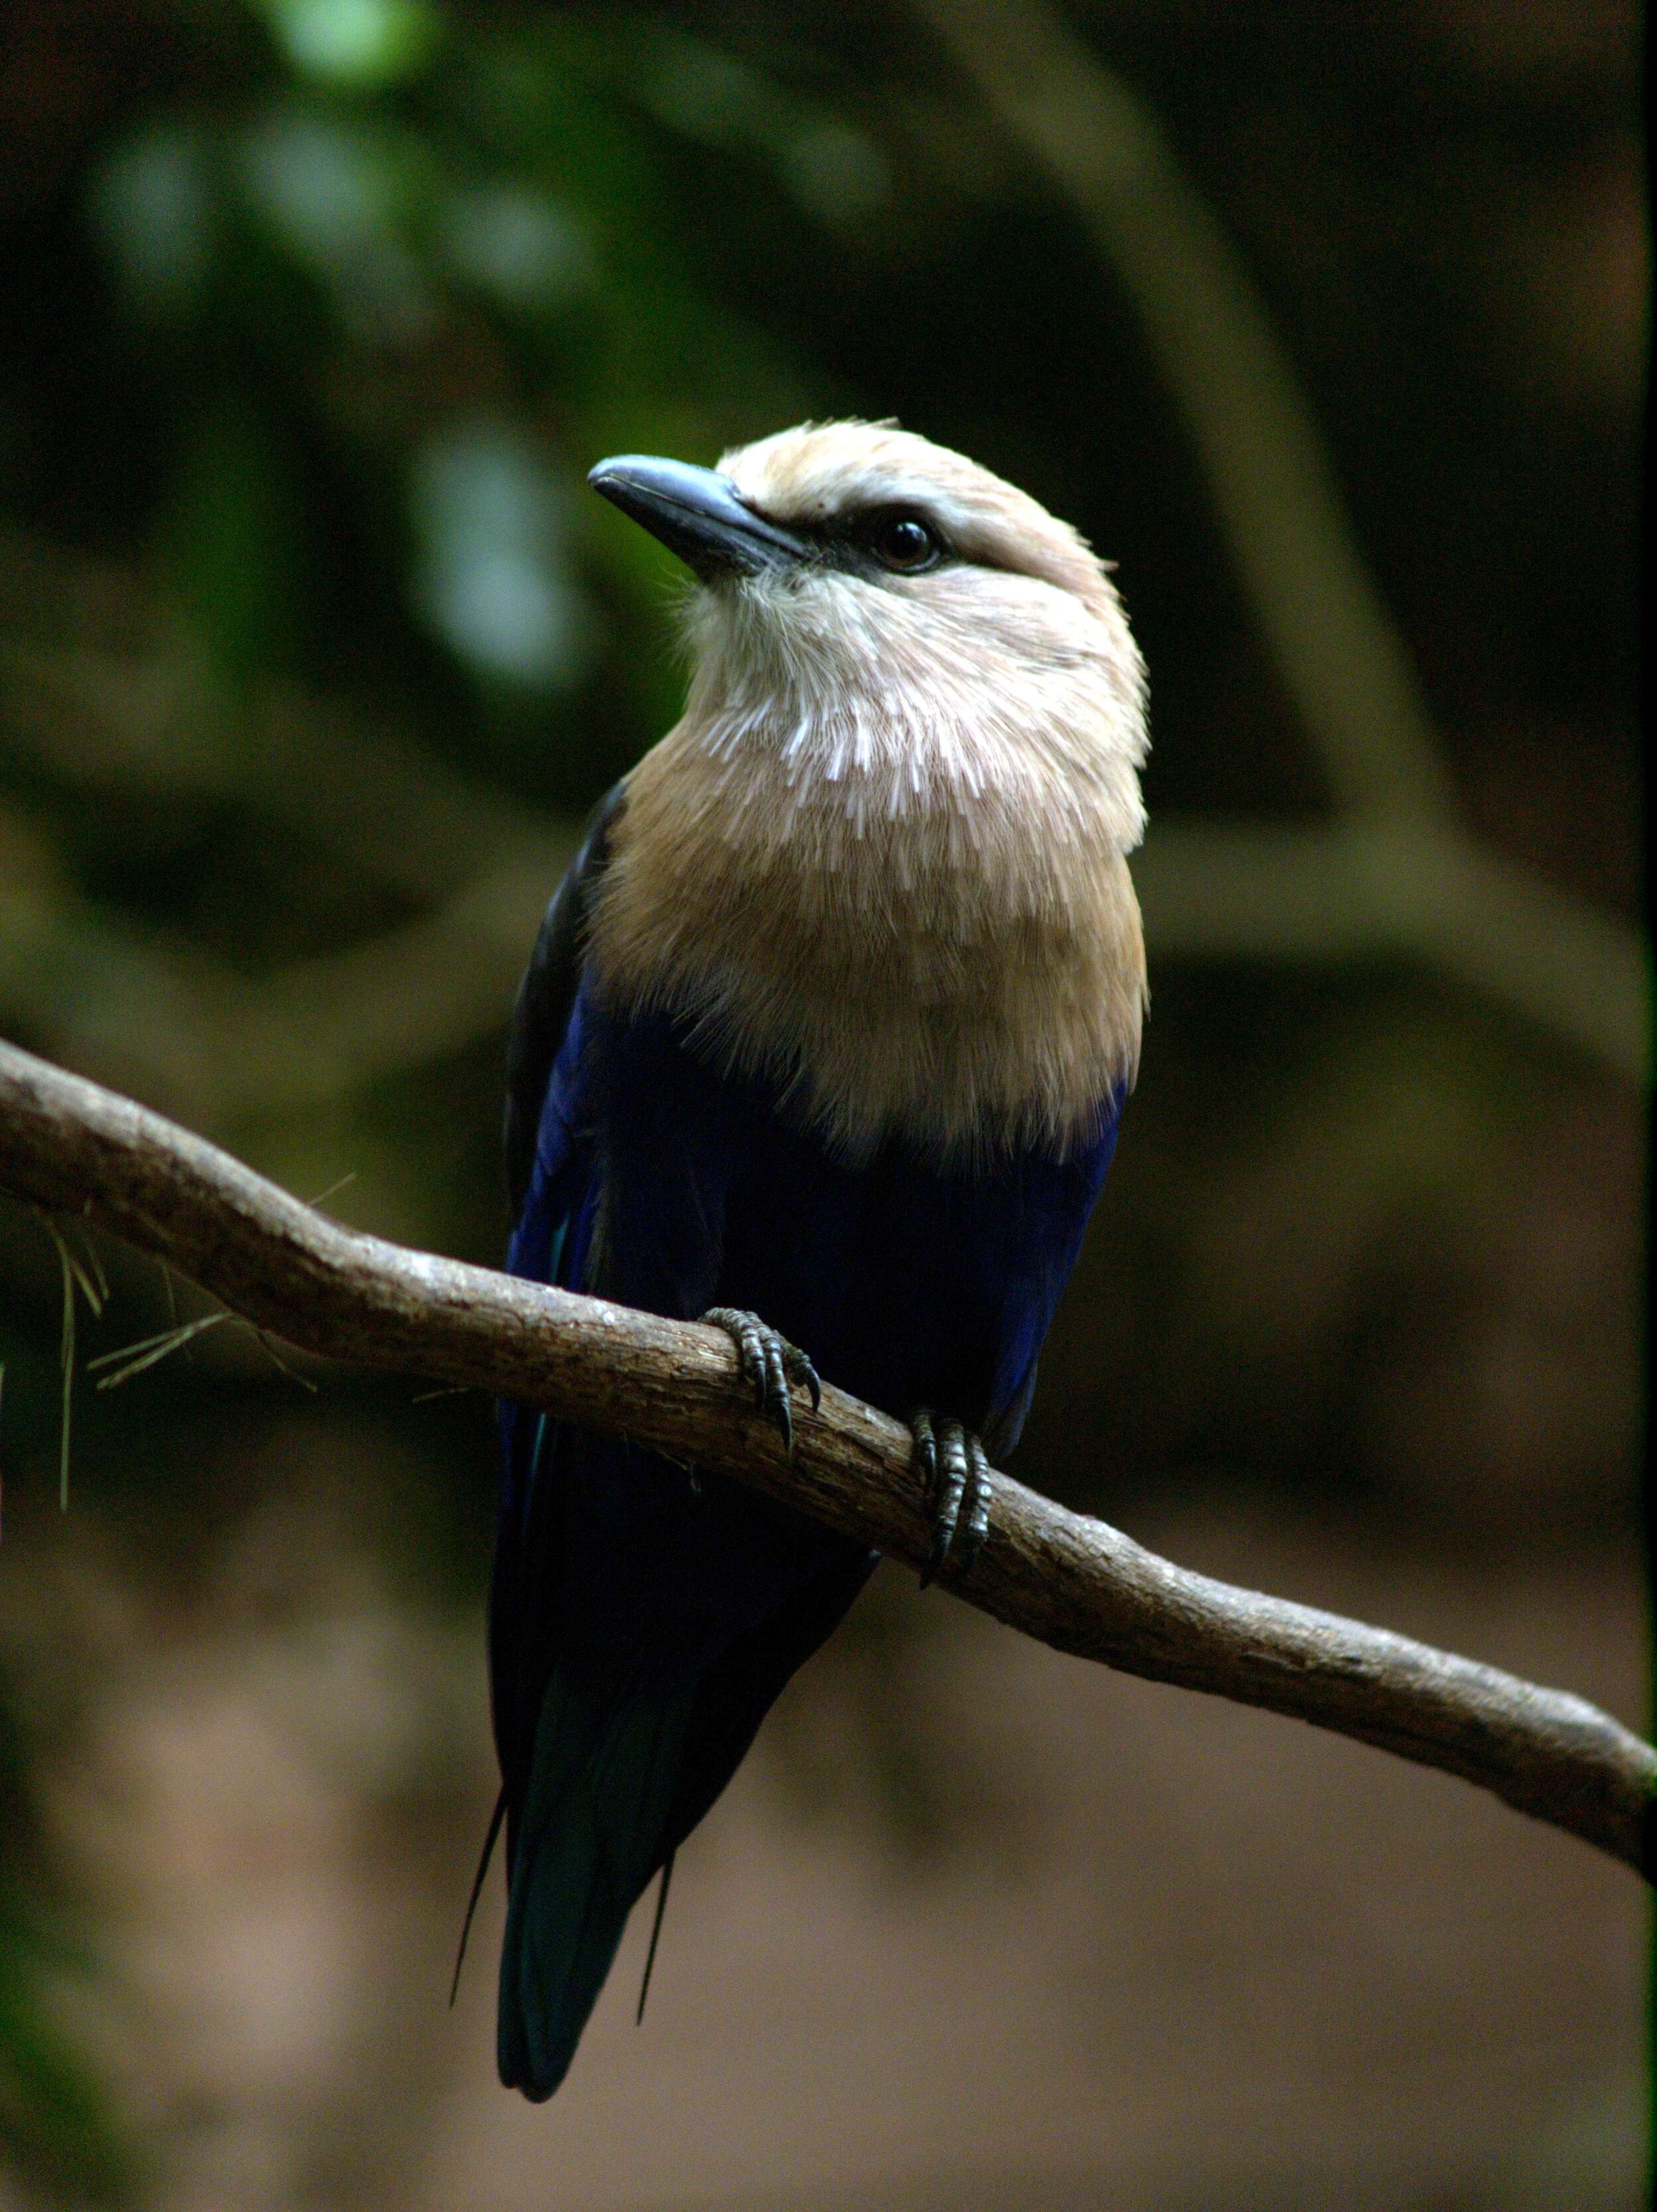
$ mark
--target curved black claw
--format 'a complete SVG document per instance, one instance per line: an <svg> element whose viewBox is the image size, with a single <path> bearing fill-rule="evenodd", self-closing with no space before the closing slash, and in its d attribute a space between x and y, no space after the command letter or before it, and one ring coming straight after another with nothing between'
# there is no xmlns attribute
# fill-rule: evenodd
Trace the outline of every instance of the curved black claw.
<svg viewBox="0 0 1657 2212"><path fill-rule="evenodd" d="M790 1385L798 1385L809 1393L814 1412L821 1407L821 1383L813 1363L806 1354L754 1314L744 1310L715 1307L701 1315L701 1321L727 1334L737 1350L743 1376L754 1391L756 1407L776 1424L786 1450L792 1455L792 1425Z"/></svg>
<svg viewBox="0 0 1657 2212"><path fill-rule="evenodd" d="M925 1500L932 1519L932 1540L919 1583L923 1590L933 1581L953 1547L957 1565L968 1567L982 1549L988 1534L991 1510L990 1469L979 1437L956 1420L936 1416L925 1407L913 1414L911 1424L916 1463L923 1479Z"/></svg>

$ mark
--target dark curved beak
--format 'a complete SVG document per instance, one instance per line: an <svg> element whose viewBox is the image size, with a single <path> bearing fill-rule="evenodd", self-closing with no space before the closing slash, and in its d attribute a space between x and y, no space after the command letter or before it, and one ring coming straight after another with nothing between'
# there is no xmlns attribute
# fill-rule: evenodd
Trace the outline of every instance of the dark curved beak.
<svg viewBox="0 0 1657 2212"><path fill-rule="evenodd" d="M704 580L731 573L750 575L794 565L815 557L811 543L767 520L745 504L731 480L713 471L670 459L624 454L601 461L588 475L591 486L671 549Z"/></svg>

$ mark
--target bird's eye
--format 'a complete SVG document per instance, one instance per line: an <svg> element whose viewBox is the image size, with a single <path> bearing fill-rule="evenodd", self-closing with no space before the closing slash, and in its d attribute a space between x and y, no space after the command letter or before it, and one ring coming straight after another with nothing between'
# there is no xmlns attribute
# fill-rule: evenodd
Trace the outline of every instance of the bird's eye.
<svg viewBox="0 0 1657 2212"><path fill-rule="evenodd" d="M941 556L944 546L937 532L923 520L910 513L889 512L871 516L860 533L870 552L883 567L901 574L915 574L934 566Z"/></svg>

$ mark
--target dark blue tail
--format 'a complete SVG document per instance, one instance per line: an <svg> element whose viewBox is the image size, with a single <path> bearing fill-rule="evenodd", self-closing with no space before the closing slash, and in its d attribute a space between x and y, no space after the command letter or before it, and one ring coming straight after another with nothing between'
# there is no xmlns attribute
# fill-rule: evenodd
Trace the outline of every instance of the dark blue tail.
<svg viewBox="0 0 1657 2212"><path fill-rule="evenodd" d="M667 1829L698 1680L644 1683L616 1698L576 1688L555 1671L543 1700L528 1789L515 1833L500 1993L498 2040L501 2079L539 2102L561 2082L617 1949L630 1910L673 1846Z"/></svg>

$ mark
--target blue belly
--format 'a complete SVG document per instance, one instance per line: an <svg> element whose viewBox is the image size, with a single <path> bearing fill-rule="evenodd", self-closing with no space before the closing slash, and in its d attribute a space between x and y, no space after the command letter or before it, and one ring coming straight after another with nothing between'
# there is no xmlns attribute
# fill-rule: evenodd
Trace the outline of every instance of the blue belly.
<svg viewBox="0 0 1657 2212"><path fill-rule="evenodd" d="M1064 1159L1032 1151L1005 1156L980 1170L944 1168L916 1147L890 1140L864 1164L846 1164L786 1117L766 1085L726 1079L689 1053L671 1022L652 1017L623 1025L595 1024L589 1065L606 1209L597 1247L586 1235L589 1287L649 1310L692 1315L715 1303L751 1308L812 1355L824 1377L901 1419L923 1403L960 1418L1003 1452L1017 1440L1035 1360L1110 1159L1117 1127L1114 1102L1094 1141Z"/></svg>
<svg viewBox="0 0 1657 2212"><path fill-rule="evenodd" d="M924 1405L977 1429L996 1455L1017 1441L1034 1382L1035 1360L1113 1152L1119 1101L1112 1101L1094 1140L1063 1158L1033 1150L955 1170L895 1139L859 1164L837 1158L760 1083L731 1081L696 1055L666 1018L610 1018L582 994L549 1086L536 1170L510 1258L514 1270L680 1318L719 1304L750 1308L810 1354L823 1377L902 1419ZM827 1584L855 1590L868 1556L805 1517L717 1477L702 1476L616 1440L509 1410L494 1621L497 1728L508 1773L524 1759L542 1685L554 1666L596 1683L698 1671L792 1608L817 1608Z"/></svg>

